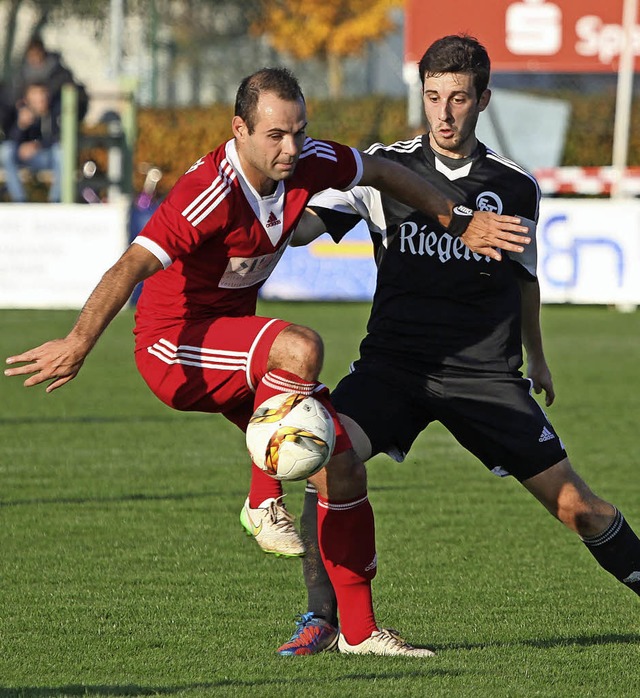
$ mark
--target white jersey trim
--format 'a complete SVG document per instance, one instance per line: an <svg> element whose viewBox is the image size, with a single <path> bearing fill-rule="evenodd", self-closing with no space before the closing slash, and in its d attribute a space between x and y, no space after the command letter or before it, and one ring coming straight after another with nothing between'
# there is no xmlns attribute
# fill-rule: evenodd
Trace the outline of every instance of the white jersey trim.
<svg viewBox="0 0 640 698"><path fill-rule="evenodd" d="M532 277L537 278L537 242L536 233L537 225L535 221L520 216L521 224L528 228L528 234L531 240L529 244L523 246L523 252L519 253L516 252L506 251L506 255L511 259L521 265Z"/></svg>
<svg viewBox="0 0 640 698"><path fill-rule="evenodd" d="M251 370L254 354L259 343L267 329L274 323L279 321L274 318L269 321L260 331L255 338L251 346L247 355L247 362L245 371L247 384L251 391L255 393L256 389L251 380Z"/></svg>
<svg viewBox="0 0 640 698"><path fill-rule="evenodd" d="M373 144L367 148L365 152L368 154L375 154L376 151L381 150L405 153L409 153L421 148L422 146L422 136L417 136L410 140L398 141L390 145L386 145L378 142Z"/></svg>
<svg viewBox="0 0 640 698"><path fill-rule="evenodd" d="M307 138L303 146L300 159L313 155L320 158L325 158L337 163L337 157L333 146L323 141L318 141L311 138ZM362 177L363 169L362 157L359 151L355 148L351 148L354 158L356 166L356 173L351 183L344 188L345 191L350 189L357 185Z"/></svg>
<svg viewBox="0 0 640 698"><path fill-rule="evenodd" d="M334 162L337 162L337 158L334 147L327 142L315 140L311 138L307 138L304 143L300 156L300 160L313 155L317 157L328 159Z"/></svg>
<svg viewBox="0 0 640 698"><path fill-rule="evenodd" d="M138 235L133 241L132 244L137 244L143 247L153 254L161 263L165 269L171 265L173 260L156 242L142 235Z"/></svg>
<svg viewBox="0 0 640 698"><path fill-rule="evenodd" d="M207 188L200 193L181 213L195 228L231 193L231 185L237 176L230 162L226 158L219 164L218 175Z"/></svg>
<svg viewBox="0 0 640 698"><path fill-rule="evenodd" d="M359 151L355 148L351 148L356 162L356 174L354 178L350 184L346 188L346 190L352 189L354 187L359 183L362 177L363 173L363 164L361 155Z"/></svg>
<svg viewBox="0 0 640 698"><path fill-rule="evenodd" d="M274 248L282 236L283 231L285 192L284 179L278 182L274 193L264 197L252 186L243 170L237 151L235 140L230 140L226 145L225 149L228 159L232 165L244 195L272 244Z"/></svg>
<svg viewBox="0 0 640 698"><path fill-rule="evenodd" d="M449 167L437 157L435 159L435 167L436 171L443 175L450 181L454 181L468 176L471 170L473 163L473 161L468 162L467 164L461 167L453 169Z"/></svg>
<svg viewBox="0 0 640 698"><path fill-rule="evenodd" d="M539 215L539 206L541 195L541 193L538 182L532 174L513 161L499 154L487 147L486 157L502 164L507 167L516 171L530 179L535 186L536 190L537 200L535 215L535 219L537 220Z"/></svg>

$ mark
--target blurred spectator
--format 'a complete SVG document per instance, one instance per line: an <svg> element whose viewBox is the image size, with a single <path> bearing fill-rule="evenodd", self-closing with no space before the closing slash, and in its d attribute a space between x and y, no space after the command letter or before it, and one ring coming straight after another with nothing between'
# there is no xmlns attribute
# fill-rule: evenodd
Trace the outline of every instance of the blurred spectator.
<svg viewBox="0 0 640 698"><path fill-rule="evenodd" d="M78 117L80 121L85 117L88 107L88 97L85 87L75 80L71 71L63 64L60 54L47 50L41 38L35 35L30 41L26 48L23 60L16 72L13 82L13 91L14 99L18 102L22 99L26 89L31 84L45 84L48 88L50 101L52 109L59 111L61 99L62 86L71 83L75 84L78 91Z"/></svg>
<svg viewBox="0 0 640 698"><path fill-rule="evenodd" d="M4 83L0 83L0 141L5 139L10 128L15 121L16 113L16 108L8 87Z"/></svg>
<svg viewBox="0 0 640 698"><path fill-rule="evenodd" d="M13 202L24 202L28 199L20 176L20 168L27 168L34 173L51 170L53 178L49 192L49 202L56 202L60 201L60 179L61 163L60 138L60 104L50 104L50 93L46 84L35 83L27 86L23 100L19 105L15 122L7 134L7 139L0 144L0 161L5 171L6 185L9 196Z"/></svg>

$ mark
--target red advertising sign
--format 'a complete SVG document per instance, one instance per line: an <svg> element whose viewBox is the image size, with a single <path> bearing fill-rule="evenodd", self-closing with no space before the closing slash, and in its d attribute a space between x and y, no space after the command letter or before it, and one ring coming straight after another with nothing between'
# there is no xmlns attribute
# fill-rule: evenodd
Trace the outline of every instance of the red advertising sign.
<svg viewBox="0 0 640 698"><path fill-rule="evenodd" d="M405 26L405 62L416 63L432 41L443 36L462 32L477 37L488 49L494 71L587 72L617 72L624 36L622 22L623 0L484 0L456 0L444 8L426 0L407 0ZM636 70L640 70L640 25L636 24L633 31L633 46L636 59Z"/></svg>

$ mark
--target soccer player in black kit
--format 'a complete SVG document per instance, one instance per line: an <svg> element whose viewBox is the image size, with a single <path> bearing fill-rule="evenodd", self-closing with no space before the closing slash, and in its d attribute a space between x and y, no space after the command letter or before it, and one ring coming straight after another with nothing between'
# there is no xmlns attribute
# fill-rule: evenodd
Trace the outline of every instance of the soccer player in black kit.
<svg viewBox="0 0 640 698"><path fill-rule="evenodd" d="M366 151L404 164L435 184L453 200L464 201L470 209L490 209L529 221L533 242L520 254L504 253L500 262L472 252L437 223L368 187L358 187L346 193L329 190L310 203L315 214L300 228L301 242L309 241L327 229L337 243L362 217L371 231L378 269L376 289L366 335L360 346L360 357L332 393L332 399L362 460L383 452L401 461L418 435L433 421L439 421L495 475L512 475L560 521L578 535L601 566L640 596L640 541L616 507L596 496L572 468L560 437L531 393L544 391L547 407L555 400L552 379L544 354L539 321L540 295L536 277L535 230L540 194L536 180L519 166L485 147L475 136L476 121L489 102L490 60L483 46L467 35L446 36L430 46L419 63L429 134L388 146L374 145ZM318 552L315 491L307 486L301 525L307 553L302 565L308 592L308 610L299 620L293 637L278 650L283 655L312 654L336 647L342 652L366 653L367 647L350 647L339 633L335 598ZM528 375L520 373L525 346Z"/></svg>

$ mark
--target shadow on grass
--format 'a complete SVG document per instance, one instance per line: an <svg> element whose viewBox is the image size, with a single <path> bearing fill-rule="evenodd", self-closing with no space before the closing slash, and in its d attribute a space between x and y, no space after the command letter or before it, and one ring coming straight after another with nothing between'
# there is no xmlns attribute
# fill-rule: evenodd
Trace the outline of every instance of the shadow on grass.
<svg viewBox="0 0 640 698"><path fill-rule="evenodd" d="M508 647L519 646L543 649L558 647L580 646L584 647L606 645L624 645L629 644L637 646L640 642L640 634L632 633L630 634L617 634L587 635L534 639L524 639L513 641L492 641L477 643L448 644L440 647L436 646L436 650L442 651L451 650L466 650L485 649L495 647Z"/></svg>
<svg viewBox="0 0 640 698"><path fill-rule="evenodd" d="M151 695L168 696L192 690L213 690L217 688L234 687L240 689L248 689L269 686L285 686L291 684L323 684L326 680L309 677L305 680L297 677L289 677L246 680L227 678L211 682L169 686L110 685L88 685L74 684L56 687L28 687L0 688L0 698L60 698L78 696L89 696L111 698L122 696L146 696ZM579 636L499 642L451 644L440 648L440 652L459 649L465 650L484 649L491 647L521 646L545 649L554 647L573 646L590 647L588 646L639 644L640 634L627 634L583 635ZM417 679L460 676L463 672L459 670L449 670L425 667L424 669L388 672L351 672L342 676L330 676L331 683L368 680L382 681L387 680ZM393 661L407 661L403 658L384 658Z"/></svg>
<svg viewBox="0 0 640 698"><path fill-rule="evenodd" d="M220 492L212 492L186 493L179 494L175 493L158 495L138 493L108 497L98 497L38 498L19 500L6 501L0 500L0 508L7 507L42 505L79 504L79 505L90 504L111 503L155 501L177 501L201 499L205 498L220 497Z"/></svg>
<svg viewBox="0 0 640 698"><path fill-rule="evenodd" d="M34 687L0 688L0 698L62 698L66 696L104 696L108 698L123 696L172 695L191 690L212 690L217 688L234 687L240 689L258 688L269 685L274 686L299 685L301 681L300 677L284 677L279 679L272 678L249 680L223 679L211 682L161 687L155 687L131 685L114 686L100 685L71 685L56 687ZM447 671L439 669L371 673L352 673L330 678L330 682L374 680L379 681L390 680L394 681L413 678L430 678L461 675L459 671ZM301 682L308 684L325 684L327 679L309 678Z"/></svg>
<svg viewBox="0 0 640 698"><path fill-rule="evenodd" d="M210 421L214 414L183 412L175 411L170 414L164 415L149 415L85 416L54 417L40 416L5 417L0 419L0 426L10 425L14 426L35 424L39 425L58 424L83 424L99 423L111 424L124 423L128 424L135 423L156 423L175 422L181 419L192 421Z"/></svg>

